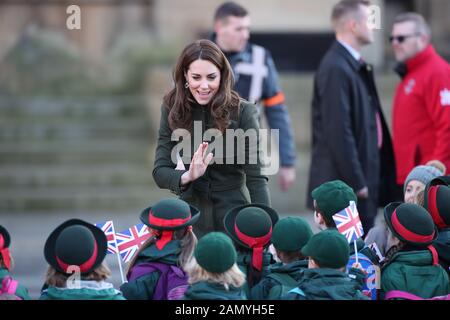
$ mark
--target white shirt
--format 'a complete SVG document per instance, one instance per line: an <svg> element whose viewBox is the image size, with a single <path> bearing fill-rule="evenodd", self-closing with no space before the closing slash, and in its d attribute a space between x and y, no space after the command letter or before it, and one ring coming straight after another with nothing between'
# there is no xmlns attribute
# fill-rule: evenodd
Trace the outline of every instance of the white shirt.
<svg viewBox="0 0 450 320"><path fill-rule="evenodd" d="M355 60L359 62L361 58L361 54L352 47L344 42L343 41L337 40L338 42L346 48L349 53L353 56Z"/></svg>

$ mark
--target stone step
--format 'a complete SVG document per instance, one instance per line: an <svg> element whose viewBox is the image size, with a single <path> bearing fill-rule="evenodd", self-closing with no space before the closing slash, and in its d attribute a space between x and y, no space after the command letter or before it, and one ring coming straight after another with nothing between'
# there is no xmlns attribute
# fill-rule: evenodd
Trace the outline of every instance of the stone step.
<svg viewBox="0 0 450 320"><path fill-rule="evenodd" d="M67 165L79 164L84 165L111 163L142 163L147 161L150 158L142 154L110 153L99 152L97 153L93 153L88 156L81 154L41 154L31 157L18 154L3 156L5 155L0 155L0 166L12 164L20 164L25 166L38 164L47 165L47 164L58 165L62 164Z"/></svg>
<svg viewBox="0 0 450 320"><path fill-rule="evenodd" d="M131 139L92 139L81 141L60 140L40 143L26 141L16 142L0 142L0 165L11 164L59 164L61 163L72 164L81 163L79 164L98 163L110 163L126 161L136 161L140 162L145 161L148 153L153 151L153 147L144 141L138 141Z"/></svg>
<svg viewBox="0 0 450 320"><path fill-rule="evenodd" d="M43 211L53 212L62 211L81 210L122 211L131 208L145 208L150 203L154 203L160 199L170 195L169 191L158 189L151 185L138 185L131 187L117 187L101 188L93 187L71 188L67 187L63 188L56 187L46 188L13 188L0 192L0 212Z"/></svg>
<svg viewBox="0 0 450 320"><path fill-rule="evenodd" d="M145 111L144 102L139 97L133 96L114 96L100 97L96 96L88 97L77 96L71 97L39 96L26 97L8 96L0 96L0 117L62 117L85 118L100 117L125 117L142 116Z"/></svg>
<svg viewBox="0 0 450 320"><path fill-rule="evenodd" d="M74 120L61 117L52 119L48 118L36 120L37 119L31 118L14 119L14 121L6 118L0 119L0 141L18 142L24 140L28 141L51 140L75 140L98 139L113 139L126 137L131 138L142 139L149 136L150 129L148 128L149 124L144 120L138 118L129 119L129 118L105 121L97 118L91 119L82 119Z"/></svg>
<svg viewBox="0 0 450 320"><path fill-rule="evenodd" d="M77 165L44 166L34 165L27 166L13 165L0 166L0 190L15 188L24 188L31 187L36 188L59 187L86 187L90 186L103 187L129 186L136 185L149 185L153 183L152 172L151 165L143 163L134 165L128 164L112 164L83 166Z"/></svg>

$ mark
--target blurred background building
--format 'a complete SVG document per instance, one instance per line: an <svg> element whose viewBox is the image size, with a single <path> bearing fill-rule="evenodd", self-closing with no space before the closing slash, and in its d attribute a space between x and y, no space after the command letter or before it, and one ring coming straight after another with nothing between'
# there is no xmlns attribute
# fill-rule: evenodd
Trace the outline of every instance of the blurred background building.
<svg viewBox="0 0 450 320"><path fill-rule="evenodd" d="M36 297L45 266L42 256L43 242L51 230L65 219L76 216L93 222L115 219L117 232L137 223L140 210L164 196L174 196L157 188L152 177L153 160L162 96L171 86L171 69L181 49L188 43L211 32L214 10L223 1L213 0L0 0L0 224L7 226L13 237L13 250L17 249L17 274L31 284L32 292ZM280 73L280 78L294 126L298 153L297 184L287 193L280 193L275 176L271 178L270 184L273 207L283 214L308 214L304 204L310 156L310 107L314 70L333 39L329 18L335 0L237 0L250 11L252 22L252 41L270 49ZM434 45L440 54L450 60L450 0L376 0L372 3L380 7L381 27L376 33L376 42L363 52L365 59L375 65L379 90L386 116L389 120L393 91L398 80L392 69L394 62L388 41L393 18L400 12L415 11L424 15L431 27ZM66 26L67 8L74 4L81 8L81 30L69 30ZM36 267L31 274L28 265L31 256Z"/></svg>

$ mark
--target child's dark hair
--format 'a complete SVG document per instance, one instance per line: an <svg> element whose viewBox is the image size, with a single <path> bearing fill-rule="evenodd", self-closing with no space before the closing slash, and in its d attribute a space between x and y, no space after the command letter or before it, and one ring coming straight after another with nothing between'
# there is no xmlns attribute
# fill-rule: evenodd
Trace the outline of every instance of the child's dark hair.
<svg viewBox="0 0 450 320"><path fill-rule="evenodd" d="M263 274L262 275L262 270L260 271L255 268L254 267L250 257L250 260L245 262L247 269L247 281L249 288L251 288L259 282L262 278ZM239 252L252 255L252 250L244 247L238 244L236 244L236 249L238 253L238 257L239 256ZM264 253L265 251L267 249L264 249ZM264 261L263 259L263 263L264 265ZM272 265L272 260L271 263Z"/></svg>
<svg viewBox="0 0 450 320"><path fill-rule="evenodd" d="M279 250L275 248L278 258L284 263L288 264L293 262L301 260L305 260L307 258L300 252L302 251L285 251ZM282 256L282 260L281 258L280 256Z"/></svg>
<svg viewBox="0 0 450 320"><path fill-rule="evenodd" d="M397 252L401 251L402 249L405 245L405 243L401 242L397 245L394 245L390 248L388 250L385 255L385 260L383 261L383 265L386 264L391 261L394 256Z"/></svg>
<svg viewBox="0 0 450 320"><path fill-rule="evenodd" d="M316 213L321 215L325 224L325 225L328 229L332 228L336 228L336 225L333 219L329 217L322 213L318 207L316 207L315 209Z"/></svg>

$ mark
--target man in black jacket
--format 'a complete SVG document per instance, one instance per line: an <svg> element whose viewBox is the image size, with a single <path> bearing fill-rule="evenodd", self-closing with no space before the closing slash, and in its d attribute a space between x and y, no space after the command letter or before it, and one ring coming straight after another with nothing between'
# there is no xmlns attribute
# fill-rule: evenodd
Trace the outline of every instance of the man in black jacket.
<svg viewBox="0 0 450 320"><path fill-rule="evenodd" d="M385 204L394 193L389 188L395 185L395 170L390 135L383 116L374 80L372 67L362 61L360 52L361 48L373 42L374 36L369 24L370 12L369 0L343 0L334 6L331 18L336 35L336 39L322 60L315 77L312 107L312 126L313 132L312 155L309 183L308 204L312 204L310 194L313 189L325 182L338 179L342 180L353 188L358 198L358 210L366 234L373 225L379 204Z"/></svg>
<svg viewBox="0 0 450 320"><path fill-rule="evenodd" d="M279 152L281 165L278 176L279 185L282 191L288 191L295 182L296 174L295 168L296 154L295 144L292 125L288 110L285 104L284 94L279 84L277 71L270 53L267 49L249 42L250 30L250 17L248 11L240 5L231 0L220 5L216 10L214 17L214 32L212 39L221 49L225 54L233 70L236 82L234 88L242 98L262 106L270 129L279 129Z"/></svg>

